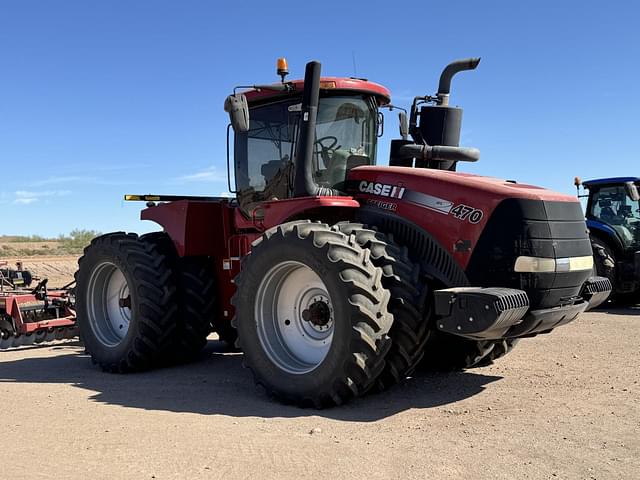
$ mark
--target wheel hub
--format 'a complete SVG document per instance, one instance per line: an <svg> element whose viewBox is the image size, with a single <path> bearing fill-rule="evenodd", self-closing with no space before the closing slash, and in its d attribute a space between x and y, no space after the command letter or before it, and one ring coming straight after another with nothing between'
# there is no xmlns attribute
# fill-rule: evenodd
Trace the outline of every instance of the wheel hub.
<svg viewBox="0 0 640 480"><path fill-rule="evenodd" d="M114 263L104 262L96 267L90 276L89 283L87 303L89 307L87 313L89 323L96 336L103 345L111 347L118 345L127 335L131 319L132 300L127 281L122 272Z"/></svg>
<svg viewBox="0 0 640 480"><path fill-rule="evenodd" d="M312 269L299 262L287 261L274 266L265 276L257 292L255 310L257 328L260 340L266 354L278 367L290 373L303 374L315 369L325 358L332 342L334 326L334 313L330 297L324 283Z"/></svg>
<svg viewBox="0 0 640 480"><path fill-rule="evenodd" d="M319 295L313 299L313 303L308 308L304 309L301 313L302 320L309 323L311 327L318 331L324 331L328 329L332 320L332 314L328 299Z"/></svg>

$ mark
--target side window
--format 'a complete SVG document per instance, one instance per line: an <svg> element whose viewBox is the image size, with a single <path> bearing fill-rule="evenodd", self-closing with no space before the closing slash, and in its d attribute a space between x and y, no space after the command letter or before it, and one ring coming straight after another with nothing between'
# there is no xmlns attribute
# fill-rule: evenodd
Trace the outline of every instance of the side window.
<svg viewBox="0 0 640 480"><path fill-rule="evenodd" d="M620 186L614 186L610 187L604 187L594 194L592 208L592 212L593 217L600 220L605 223L611 224L619 223L622 219L621 215L626 199L626 193L624 187Z"/></svg>
<svg viewBox="0 0 640 480"><path fill-rule="evenodd" d="M616 233L625 248L633 247L637 248L640 244L640 211L638 202L632 200L627 194L624 186L615 186L610 187L604 187L594 194L592 202L591 216L610 226Z"/></svg>
<svg viewBox="0 0 640 480"><path fill-rule="evenodd" d="M289 111L289 107L296 102L292 101L252 108L250 112L250 128L248 132L235 135L235 172L237 196L240 205L250 208L250 204L278 198L287 198L290 186L295 138L297 127L297 113Z"/></svg>

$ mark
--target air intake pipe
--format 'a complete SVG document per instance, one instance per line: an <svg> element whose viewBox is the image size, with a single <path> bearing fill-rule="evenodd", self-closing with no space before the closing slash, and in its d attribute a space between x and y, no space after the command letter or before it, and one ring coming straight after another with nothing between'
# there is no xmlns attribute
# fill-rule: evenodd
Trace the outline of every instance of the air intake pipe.
<svg viewBox="0 0 640 480"><path fill-rule="evenodd" d="M331 188L317 185L313 178L313 159L317 116L319 100L321 65L317 60L307 63L305 70L303 97L301 108L300 131L295 160L294 197L319 196L339 196L340 192Z"/></svg>
<svg viewBox="0 0 640 480"><path fill-rule="evenodd" d="M474 148L451 146L433 146L427 145L407 144L399 147L396 155L399 158L415 158L419 164L430 161L435 162L454 162L461 161L474 162L480 159L480 151Z"/></svg>

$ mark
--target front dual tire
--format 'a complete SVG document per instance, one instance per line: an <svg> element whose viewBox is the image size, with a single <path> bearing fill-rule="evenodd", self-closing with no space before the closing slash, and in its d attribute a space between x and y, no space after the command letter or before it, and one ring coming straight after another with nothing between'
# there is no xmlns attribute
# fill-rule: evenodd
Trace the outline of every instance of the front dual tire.
<svg viewBox="0 0 640 480"><path fill-rule="evenodd" d="M319 408L342 403L369 390L385 366L384 358L391 344L388 335L393 319L387 308L391 294L382 286L382 271L372 263L369 251L361 247L353 237L325 224L300 221L281 225L267 231L253 244L252 251L243 261L241 273L236 279L237 291L233 300L236 310L234 322L238 332L238 345L244 353L244 363L252 372L257 383L263 386L269 393L286 402Z"/></svg>

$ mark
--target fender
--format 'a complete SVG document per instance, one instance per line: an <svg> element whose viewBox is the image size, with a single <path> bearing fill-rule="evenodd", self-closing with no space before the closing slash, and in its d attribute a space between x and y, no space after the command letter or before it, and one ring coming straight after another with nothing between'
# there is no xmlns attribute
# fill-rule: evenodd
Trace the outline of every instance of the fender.
<svg viewBox="0 0 640 480"><path fill-rule="evenodd" d="M446 251L438 241L422 228L398 216L368 207L363 207L357 211L356 220L367 225L375 226L385 233L391 233L394 239L401 245L407 247L413 260L419 262L423 273L436 280L445 288L466 286L470 284L466 274L450 253Z"/></svg>
<svg viewBox="0 0 640 480"><path fill-rule="evenodd" d="M600 238L605 241L615 249L619 253L623 252L624 250L622 242L617 233L611 226L593 219L587 219L586 221L587 227L591 234Z"/></svg>
<svg viewBox="0 0 640 480"><path fill-rule="evenodd" d="M227 240L231 234L232 228L231 219L234 208L227 199L207 201L181 200L150 206L141 211L141 219L153 221L162 227L172 239L179 256L207 256L218 257L227 252Z"/></svg>
<svg viewBox="0 0 640 480"><path fill-rule="evenodd" d="M360 203L351 196L317 196L315 197L304 197L270 201L262 203L251 212L252 217L248 218L240 212L240 209L235 209L235 225L237 229L242 230L254 229L261 232L290 220L306 218L321 220L328 217L327 212L338 210L352 210L360 207Z"/></svg>
<svg viewBox="0 0 640 480"><path fill-rule="evenodd" d="M293 219L304 218L322 220L333 212L360 208L360 203L351 197L341 196L339 197L309 197L265 202L252 211L252 218L248 218L240 212L235 203L225 198L204 201L192 200L179 200L148 207L141 212L141 219L153 221L162 227L172 238L179 256L230 256L229 238L238 234L244 234L249 242L262 232L272 227ZM247 254L242 251L234 253Z"/></svg>

